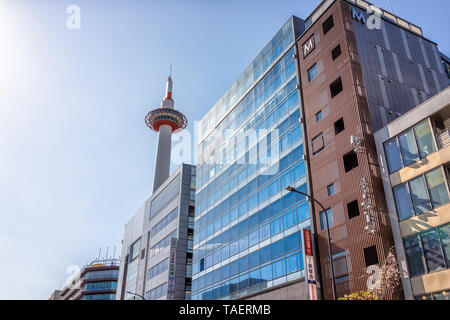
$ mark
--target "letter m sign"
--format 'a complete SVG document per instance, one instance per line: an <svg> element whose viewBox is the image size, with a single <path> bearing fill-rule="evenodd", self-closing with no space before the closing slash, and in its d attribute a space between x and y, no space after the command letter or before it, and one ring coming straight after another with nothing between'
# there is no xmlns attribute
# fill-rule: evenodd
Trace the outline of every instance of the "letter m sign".
<svg viewBox="0 0 450 320"><path fill-rule="evenodd" d="M303 58L305 58L314 50L316 46L315 43L315 38L313 34L303 45L302 48L303 54Z"/></svg>
<svg viewBox="0 0 450 320"><path fill-rule="evenodd" d="M366 18L363 12L359 12L359 14L356 9L352 8L352 18L355 20L364 24L366 24Z"/></svg>

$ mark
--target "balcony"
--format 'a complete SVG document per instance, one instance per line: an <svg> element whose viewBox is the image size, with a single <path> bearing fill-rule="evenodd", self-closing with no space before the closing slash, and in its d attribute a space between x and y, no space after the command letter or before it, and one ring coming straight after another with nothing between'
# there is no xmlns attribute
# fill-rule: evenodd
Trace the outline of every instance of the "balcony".
<svg viewBox="0 0 450 320"><path fill-rule="evenodd" d="M436 132L436 139L438 146L439 149L443 149L449 146L450 146L450 127L449 127L444 130Z"/></svg>

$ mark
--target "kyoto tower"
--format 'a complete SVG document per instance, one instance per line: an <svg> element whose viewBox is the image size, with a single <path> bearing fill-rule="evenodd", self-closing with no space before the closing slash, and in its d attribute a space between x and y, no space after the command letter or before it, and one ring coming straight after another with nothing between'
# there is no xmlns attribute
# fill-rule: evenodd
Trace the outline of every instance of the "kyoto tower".
<svg viewBox="0 0 450 320"><path fill-rule="evenodd" d="M187 118L180 112L174 109L174 102L172 98L172 85L171 70L166 85L166 95L162 100L160 108L150 111L145 118L146 125L152 130L158 132L158 142L154 175L153 192L154 192L163 184L165 180L169 178L171 153L171 139L172 133L176 133L186 128L187 124Z"/></svg>

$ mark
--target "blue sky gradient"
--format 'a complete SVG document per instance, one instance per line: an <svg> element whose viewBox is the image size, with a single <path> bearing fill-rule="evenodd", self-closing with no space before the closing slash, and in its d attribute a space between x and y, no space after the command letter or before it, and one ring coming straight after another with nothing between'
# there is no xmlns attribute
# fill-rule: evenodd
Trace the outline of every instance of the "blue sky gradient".
<svg viewBox="0 0 450 320"><path fill-rule="evenodd" d="M185 113L191 123L201 119L292 14L305 19L321 1L317 0L235 0L219 1L193 0L189 1L95 0L0 0L0 215L0 299L47 299L53 290L59 288L70 275L65 272L70 265L83 265L96 257L100 248L117 246L118 256L124 224L151 194L157 136L145 126L144 119L147 112L160 105L170 64L173 64L174 96L176 108ZM422 27L426 37L438 43L440 50L450 56L450 44L448 40L450 2L434 0L424 1L391 0L396 14ZM73 3L81 8L81 30L68 30L66 8ZM388 9L388 0L376 0L375 4Z"/></svg>

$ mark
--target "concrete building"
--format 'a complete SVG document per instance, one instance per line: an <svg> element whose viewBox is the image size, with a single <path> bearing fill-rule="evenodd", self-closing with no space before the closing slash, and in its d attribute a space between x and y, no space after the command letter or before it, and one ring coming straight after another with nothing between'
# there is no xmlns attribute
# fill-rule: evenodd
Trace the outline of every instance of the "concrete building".
<svg viewBox="0 0 450 320"><path fill-rule="evenodd" d="M450 300L450 198L449 194L450 162L450 87L443 91L375 133L375 137L392 228L399 262L401 267L404 292L407 299L427 299Z"/></svg>
<svg viewBox="0 0 450 320"><path fill-rule="evenodd" d="M96 260L85 266L77 273L73 276L63 289L54 291L49 299L50 300L115 300L115 295L117 287L117 282L119 271L119 261L116 259L106 259L102 260Z"/></svg>
<svg viewBox="0 0 450 320"><path fill-rule="evenodd" d="M166 299L186 300L190 299L191 289L194 210L195 202L195 167L183 164L161 185L135 214L133 218L126 224L122 244L122 249L117 294L117 299L139 299L143 297L147 300Z"/></svg>
<svg viewBox="0 0 450 320"><path fill-rule="evenodd" d="M328 299L367 289L367 268L374 265L381 267L389 251L394 244L373 135L375 131L388 124L448 86L448 77L436 44L424 37L420 28L384 10L376 8L361 0L324 0L305 21L293 16L289 20L201 121L200 139L197 143L197 204L195 217L193 299L300 299L313 298L305 282L305 266L314 265L306 262L302 232L311 228L316 256L317 284L321 285L323 298ZM284 190L288 185L308 194L323 204L326 210L303 197ZM391 298L402 298L400 290L389 294Z"/></svg>

